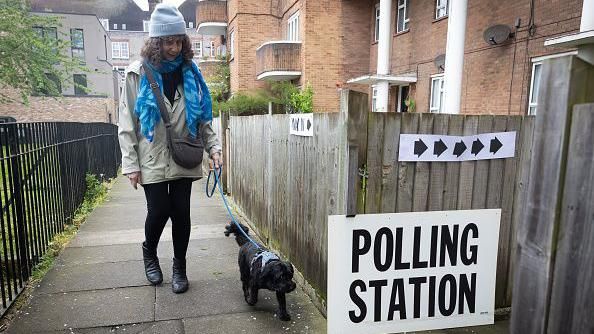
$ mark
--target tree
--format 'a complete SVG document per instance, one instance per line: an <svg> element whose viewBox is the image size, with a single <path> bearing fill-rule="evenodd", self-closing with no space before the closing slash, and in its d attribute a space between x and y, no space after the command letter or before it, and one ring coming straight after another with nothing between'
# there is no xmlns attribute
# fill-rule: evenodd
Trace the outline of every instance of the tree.
<svg viewBox="0 0 594 334"><path fill-rule="evenodd" d="M87 71L85 67L81 65L79 59L71 57L69 50L70 46L69 37L61 39L59 29L61 25L57 17L37 15L30 12L27 3L22 0L0 0L0 103L19 101L27 105L29 96L33 93L59 97L62 83L74 84L71 74L76 71ZM12 90L18 92L18 98L11 94L7 90Z"/></svg>

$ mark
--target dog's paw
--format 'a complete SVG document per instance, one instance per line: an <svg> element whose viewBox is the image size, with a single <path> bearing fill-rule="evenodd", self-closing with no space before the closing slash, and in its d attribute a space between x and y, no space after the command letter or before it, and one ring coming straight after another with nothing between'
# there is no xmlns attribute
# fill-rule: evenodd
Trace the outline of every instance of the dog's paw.
<svg viewBox="0 0 594 334"><path fill-rule="evenodd" d="M277 312L278 318L283 321L290 321L291 319L290 315L287 313L285 313Z"/></svg>

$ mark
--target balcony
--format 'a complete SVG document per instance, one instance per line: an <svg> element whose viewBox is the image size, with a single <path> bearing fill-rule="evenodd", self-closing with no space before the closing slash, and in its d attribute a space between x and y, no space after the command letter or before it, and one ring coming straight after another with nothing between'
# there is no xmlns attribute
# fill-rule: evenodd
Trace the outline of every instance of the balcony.
<svg viewBox="0 0 594 334"><path fill-rule="evenodd" d="M301 42L291 41L273 41L262 44L256 51L257 57L256 69L257 73L257 80L269 80L278 81L298 79L301 75Z"/></svg>
<svg viewBox="0 0 594 334"><path fill-rule="evenodd" d="M196 11L197 29L197 33L204 35L226 35L227 23L227 1L215 0L204 0L197 3Z"/></svg>

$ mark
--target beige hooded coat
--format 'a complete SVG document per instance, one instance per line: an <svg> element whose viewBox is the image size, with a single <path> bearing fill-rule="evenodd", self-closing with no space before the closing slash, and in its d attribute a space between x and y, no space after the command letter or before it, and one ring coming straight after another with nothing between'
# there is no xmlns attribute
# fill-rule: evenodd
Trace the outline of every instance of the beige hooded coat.
<svg viewBox="0 0 594 334"><path fill-rule="evenodd" d="M191 169L186 169L176 164L173 160L167 145L165 126L162 120L155 126L153 142L149 142L140 131L140 123L134 111L135 104L139 87L142 63L138 60L127 66L126 77L120 104L119 125L119 141L122 154L122 173L126 174L141 171L141 184L149 184L187 177L197 179L202 177L201 166ZM187 136L189 132L186 126L184 90L181 82L175 96L173 106L168 99L164 98L174 133L180 136ZM216 152L221 152L219 141L210 123L200 123L198 132L205 144L205 149L211 156Z"/></svg>

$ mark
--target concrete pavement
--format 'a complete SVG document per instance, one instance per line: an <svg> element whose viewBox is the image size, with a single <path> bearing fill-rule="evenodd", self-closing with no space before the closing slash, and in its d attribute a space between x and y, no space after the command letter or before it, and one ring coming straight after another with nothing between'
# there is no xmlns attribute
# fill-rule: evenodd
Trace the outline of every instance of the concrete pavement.
<svg viewBox="0 0 594 334"><path fill-rule="evenodd" d="M258 304L254 307L247 305L243 298L237 263L238 248L234 239L223 237L224 226L229 220L220 198L207 199L204 193L204 180L195 182L192 194L192 230L187 259L190 290L178 296L171 291L171 260L173 253L169 223L163 233L158 252L164 274L164 283L156 287L149 285L144 275L140 244L144 239L143 227L146 209L143 190L132 190L125 178L119 178L110 192L108 200L91 214L76 236L58 258L54 266L34 291L29 305L25 306L8 329L8 333L256 333L326 333L326 321L306 295L299 288L287 296L287 305L292 318L290 322L279 321L274 315L277 304L273 293L262 290Z"/></svg>

